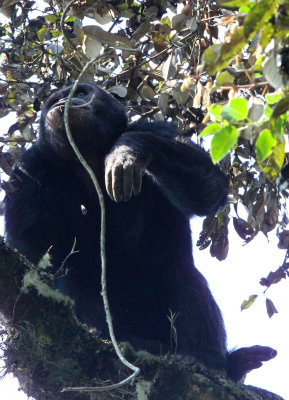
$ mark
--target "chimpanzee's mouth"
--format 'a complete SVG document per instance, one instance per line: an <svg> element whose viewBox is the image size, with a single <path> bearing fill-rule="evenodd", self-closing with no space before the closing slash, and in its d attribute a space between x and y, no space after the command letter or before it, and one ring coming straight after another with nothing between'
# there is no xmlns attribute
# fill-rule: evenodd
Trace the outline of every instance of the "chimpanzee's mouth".
<svg viewBox="0 0 289 400"><path fill-rule="evenodd" d="M89 109L89 104L82 100L82 99L77 98L73 98L71 99L70 108L78 108L82 110L83 109ZM53 109L58 108L63 112L64 112L64 108L67 101L67 98L63 98L59 100L52 105L49 110L50 111Z"/></svg>

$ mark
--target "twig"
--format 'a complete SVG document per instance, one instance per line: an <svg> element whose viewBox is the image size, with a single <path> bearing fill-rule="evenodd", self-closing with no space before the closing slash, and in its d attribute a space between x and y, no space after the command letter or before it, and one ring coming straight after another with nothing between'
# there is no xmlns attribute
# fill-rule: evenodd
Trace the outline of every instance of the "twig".
<svg viewBox="0 0 289 400"><path fill-rule="evenodd" d="M61 17L60 23L60 27L67 42L74 51L74 55L76 59L79 63L82 69L82 67L83 63L78 51L77 47L73 42L67 33L64 26L66 16L70 8L77 0L71 0L67 5L65 8ZM88 59L85 55L86 54L82 54L83 57L85 57L85 61L89 60Z"/></svg>
<svg viewBox="0 0 289 400"><path fill-rule="evenodd" d="M121 72L114 75L113 73L111 76L118 77L129 72L134 70L134 69L138 68L143 65L147 64L148 62L153 60L153 59L157 58L173 48L174 47L175 47L173 43L171 43L168 47L158 53L151 56L147 59ZM187 39L191 36L197 32L191 32L184 37L178 40L181 42L181 43Z"/></svg>
<svg viewBox="0 0 289 400"><path fill-rule="evenodd" d="M106 271L105 233L106 228L105 219L105 204L103 194L97 179L92 169L89 165L76 146L69 127L68 112L72 98L80 81L86 70L102 56L98 56L87 63L79 75L71 89L64 108L64 119L66 132L69 142L78 158L81 163L88 173L93 182L96 191L98 195L101 212L100 250L101 260L101 276L102 294L107 323L111 340L118 357L123 364L135 372L124 380L118 383L109 386L93 387L66 387L61 392L74 391L89 392L110 390L118 388L130 382L140 373L140 369L129 362L123 355L115 338L107 292Z"/></svg>
<svg viewBox="0 0 289 400"><path fill-rule="evenodd" d="M18 144L25 143L33 143L34 139L30 139L28 140L23 138L13 139L5 139L1 137L0 138L0 142L3 143L20 143Z"/></svg>
<svg viewBox="0 0 289 400"><path fill-rule="evenodd" d="M252 83L244 85L243 85L225 84L219 87L219 89L228 89L232 88L239 89L249 89L255 87L261 87L269 84L268 83L267 81L263 81L265 82L260 82Z"/></svg>
<svg viewBox="0 0 289 400"><path fill-rule="evenodd" d="M66 16L70 8L77 0L71 0L66 6L61 17L60 26L60 27L62 31L64 36L65 36L66 40L73 49L76 50L76 46L72 41L68 35L65 29L64 25Z"/></svg>

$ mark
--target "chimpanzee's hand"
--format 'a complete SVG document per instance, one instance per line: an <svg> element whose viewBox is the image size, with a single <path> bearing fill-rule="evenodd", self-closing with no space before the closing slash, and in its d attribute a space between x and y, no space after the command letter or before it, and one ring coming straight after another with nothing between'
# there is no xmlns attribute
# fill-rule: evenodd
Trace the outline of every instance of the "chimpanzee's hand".
<svg viewBox="0 0 289 400"><path fill-rule="evenodd" d="M105 183L107 192L111 199L117 202L123 201L127 201L131 198L132 194L136 195L140 193L142 182L142 175L146 165L145 160L135 153L131 147L122 144L121 146L117 147L109 154L107 156L105 160Z"/></svg>

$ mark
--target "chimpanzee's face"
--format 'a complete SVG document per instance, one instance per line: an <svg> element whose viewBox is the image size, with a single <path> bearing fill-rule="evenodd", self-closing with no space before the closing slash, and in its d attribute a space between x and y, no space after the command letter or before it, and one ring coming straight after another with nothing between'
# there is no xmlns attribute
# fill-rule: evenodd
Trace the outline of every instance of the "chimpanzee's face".
<svg viewBox="0 0 289 400"><path fill-rule="evenodd" d="M68 113L69 126L74 140L81 150L88 152L92 149L94 154L101 154L111 147L119 136L125 131L127 124L127 120L124 108L120 103L107 93L94 84L90 83L80 83L77 88L71 100ZM68 141L64 121L64 109L71 87L68 87L51 95L45 104L41 114L40 127L40 139L52 145L63 158L70 158L69 154L73 154Z"/></svg>

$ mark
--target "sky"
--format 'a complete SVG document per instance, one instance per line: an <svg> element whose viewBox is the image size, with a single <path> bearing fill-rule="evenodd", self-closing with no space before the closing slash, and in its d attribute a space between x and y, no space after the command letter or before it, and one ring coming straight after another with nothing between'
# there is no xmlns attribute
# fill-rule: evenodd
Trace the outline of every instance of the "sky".
<svg viewBox="0 0 289 400"><path fill-rule="evenodd" d="M267 362L259 369L253 371L247 375L246 384L252 385L263 388L278 394L285 399L289 399L288 370L289 348L288 344L289 332L288 316L289 310L289 279L284 279L269 289L266 294L273 302L278 311L270 320L267 314L263 292L265 288L259 284L260 278L267 276L269 272L276 270L283 262L285 252L278 249L274 232L270 235L269 240L260 232L249 244L243 246L242 240L235 232L232 225L229 232L230 249L227 259L221 262L211 257L207 249L202 251L194 249L195 264L207 279L213 294L223 314L228 337L228 349L257 345L270 346L278 351L276 358ZM248 309L241 311L240 307L242 302L253 294L259 294L258 300ZM198 233L201 228L201 221L196 219L192 221L195 242L198 237Z"/></svg>

